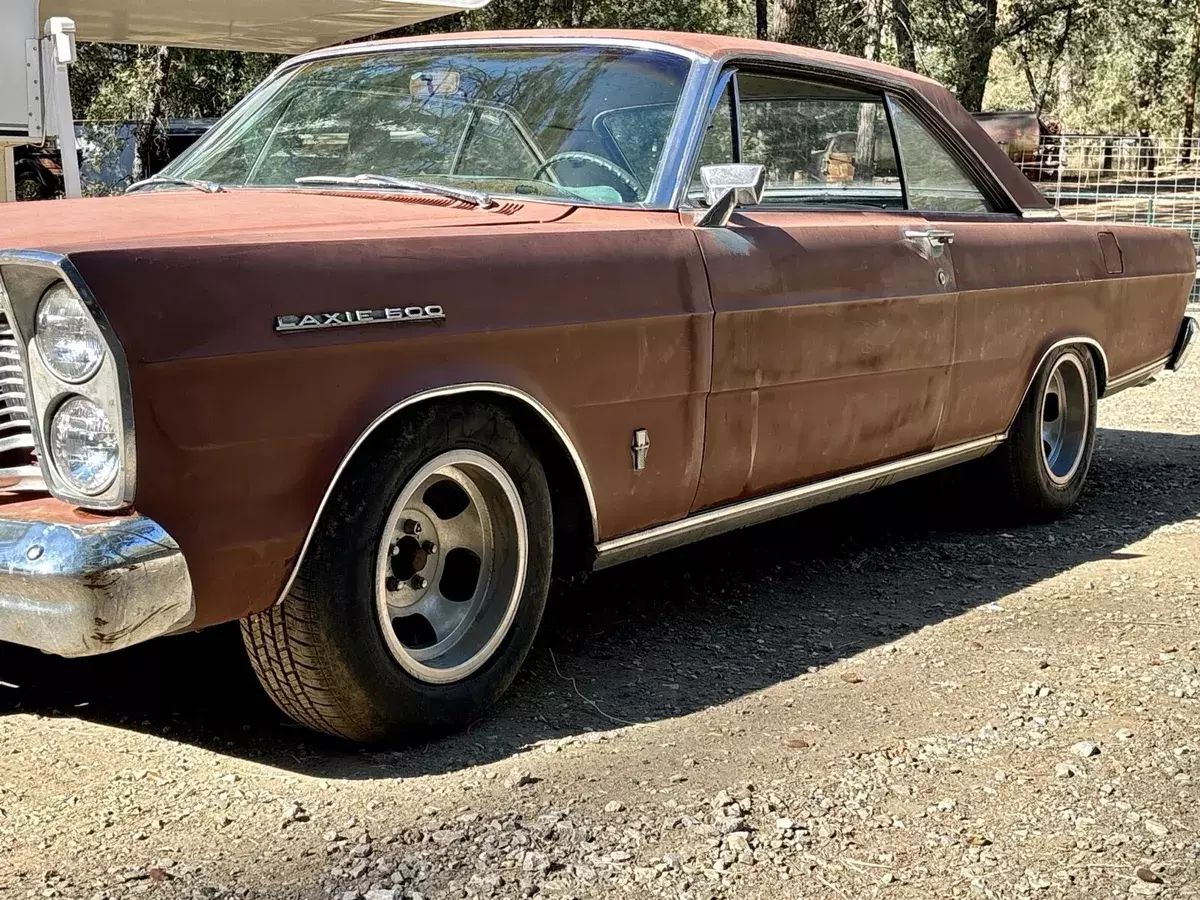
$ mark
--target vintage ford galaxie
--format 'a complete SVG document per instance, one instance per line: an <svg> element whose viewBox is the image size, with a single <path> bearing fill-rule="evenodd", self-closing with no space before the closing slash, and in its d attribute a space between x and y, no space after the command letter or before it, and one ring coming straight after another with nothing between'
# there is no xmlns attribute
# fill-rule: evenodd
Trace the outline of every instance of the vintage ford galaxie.
<svg viewBox="0 0 1200 900"><path fill-rule="evenodd" d="M122 198L23 205L0 212L3 377L0 382L0 639L70 656L101 653L155 637L239 619L254 668L276 703L301 724L356 740L401 740L470 722L506 689L530 649L553 576L600 568L973 459L980 488L1032 520L1064 515L1078 497L1090 464L1098 399L1182 364L1197 325L1184 314L1197 260L1186 233L1064 222L944 88L910 72L799 48L717 37L647 33L539 32L449 36L338 47L290 60L170 168Z"/></svg>

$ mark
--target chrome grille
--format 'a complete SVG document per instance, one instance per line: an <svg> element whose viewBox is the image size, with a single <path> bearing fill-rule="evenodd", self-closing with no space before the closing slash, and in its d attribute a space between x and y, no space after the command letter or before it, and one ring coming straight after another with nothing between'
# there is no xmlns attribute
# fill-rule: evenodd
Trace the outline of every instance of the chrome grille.
<svg viewBox="0 0 1200 900"><path fill-rule="evenodd" d="M37 460L28 403L28 389L17 338L4 313L0 311L0 489L43 489L40 467Z"/></svg>

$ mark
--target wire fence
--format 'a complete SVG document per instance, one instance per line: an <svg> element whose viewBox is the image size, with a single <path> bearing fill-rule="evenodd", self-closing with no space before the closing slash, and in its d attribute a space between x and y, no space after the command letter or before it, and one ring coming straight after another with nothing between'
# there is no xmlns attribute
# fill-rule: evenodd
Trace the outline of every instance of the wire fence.
<svg viewBox="0 0 1200 900"><path fill-rule="evenodd" d="M1166 138L1137 136L1076 134L1043 134L1035 149L1010 154L1026 175L1065 217L1082 221L1138 224L1187 230L1200 255L1200 138ZM1200 288L1194 288L1190 303L1200 306Z"/></svg>

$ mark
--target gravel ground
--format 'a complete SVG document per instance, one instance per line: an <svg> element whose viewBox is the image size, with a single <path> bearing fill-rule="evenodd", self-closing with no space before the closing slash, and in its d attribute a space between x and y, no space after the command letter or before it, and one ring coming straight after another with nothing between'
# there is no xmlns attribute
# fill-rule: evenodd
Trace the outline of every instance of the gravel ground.
<svg viewBox="0 0 1200 900"><path fill-rule="evenodd" d="M230 629L153 644L104 659L66 662L5 645L0 657L0 897L126 898L317 897L339 900L428 900L476 897L857 898L1200 897L1200 430L1200 375L1193 371L1105 402L1091 484L1075 515L1051 527L1006 527L972 502L964 473L950 473L611 571L556 595L539 646L507 701L467 733L405 751L358 750L320 739L287 724L262 698Z"/></svg>

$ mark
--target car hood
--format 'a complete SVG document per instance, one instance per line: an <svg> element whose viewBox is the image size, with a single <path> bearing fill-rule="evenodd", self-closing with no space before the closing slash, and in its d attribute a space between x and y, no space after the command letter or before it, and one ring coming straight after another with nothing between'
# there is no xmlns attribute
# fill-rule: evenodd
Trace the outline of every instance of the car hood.
<svg viewBox="0 0 1200 900"><path fill-rule="evenodd" d="M485 210L442 197L375 193L237 189L214 195L185 189L150 191L121 197L0 204L0 250L31 249L67 253L78 251L246 243L356 239L391 236L404 231L451 227L514 225L552 221L569 214L572 206L501 200L497 207Z"/></svg>

